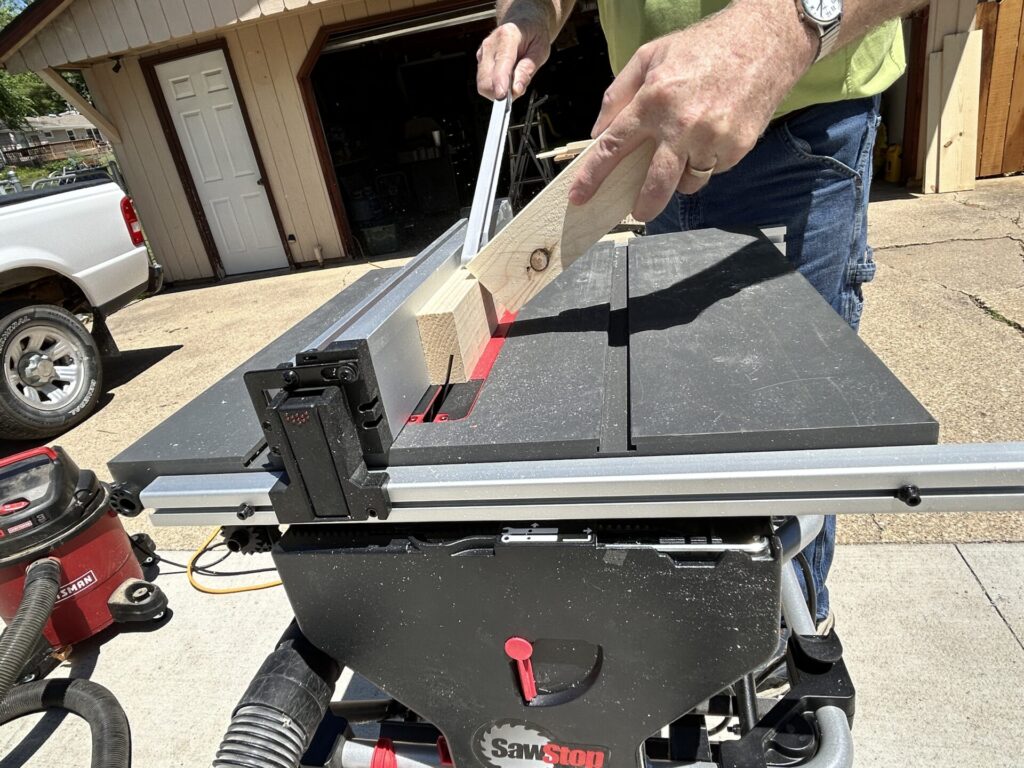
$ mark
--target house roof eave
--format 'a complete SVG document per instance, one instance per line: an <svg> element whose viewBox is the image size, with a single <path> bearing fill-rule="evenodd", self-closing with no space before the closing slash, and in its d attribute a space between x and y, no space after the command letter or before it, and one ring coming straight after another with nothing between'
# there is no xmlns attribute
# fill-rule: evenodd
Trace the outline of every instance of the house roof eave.
<svg viewBox="0 0 1024 768"><path fill-rule="evenodd" d="M4 63L28 41L40 31L74 0L36 0L31 3L6 26L0 32L0 63Z"/></svg>

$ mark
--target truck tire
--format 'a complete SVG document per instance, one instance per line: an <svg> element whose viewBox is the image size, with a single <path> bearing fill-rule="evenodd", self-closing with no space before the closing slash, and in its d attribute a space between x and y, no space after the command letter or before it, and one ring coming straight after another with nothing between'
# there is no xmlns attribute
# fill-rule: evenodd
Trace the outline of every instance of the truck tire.
<svg viewBox="0 0 1024 768"><path fill-rule="evenodd" d="M30 305L15 309L0 320L0 436L9 439L33 439L50 437L72 427L87 418L95 408L102 391L102 374L100 357L95 341L82 323L68 311L52 305Z"/></svg>

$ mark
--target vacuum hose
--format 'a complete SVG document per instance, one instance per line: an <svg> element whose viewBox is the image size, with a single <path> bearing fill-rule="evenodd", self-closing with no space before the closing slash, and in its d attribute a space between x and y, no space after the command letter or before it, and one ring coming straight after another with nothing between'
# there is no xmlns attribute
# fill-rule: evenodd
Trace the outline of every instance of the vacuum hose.
<svg viewBox="0 0 1024 768"><path fill-rule="evenodd" d="M59 559L44 558L31 564L26 570L22 599L15 616L0 637L0 726L26 715L53 709L65 709L78 715L89 723L92 734L92 768L129 768L131 757L130 729L126 715L115 697L107 689L87 679L45 680L14 686L41 637L43 629L55 605L61 577Z"/></svg>
<svg viewBox="0 0 1024 768"><path fill-rule="evenodd" d="M234 711L231 722L213 762L213 768L248 768L259 765L263 768L297 768L315 733L329 705L341 670L336 662L311 644L293 621L273 652L264 661Z"/></svg>
<svg viewBox="0 0 1024 768"><path fill-rule="evenodd" d="M96 768L131 768L131 740L128 720L117 699L105 687L86 679L53 679L18 685L0 703L0 726L23 716L52 709L63 709L73 712L88 722L92 736L91 767Z"/></svg>
<svg viewBox="0 0 1024 768"><path fill-rule="evenodd" d="M15 616L0 638L0 701L2 701L17 680L40 639L44 627L55 604L61 576L59 559L45 558L32 563L26 570L22 599Z"/></svg>

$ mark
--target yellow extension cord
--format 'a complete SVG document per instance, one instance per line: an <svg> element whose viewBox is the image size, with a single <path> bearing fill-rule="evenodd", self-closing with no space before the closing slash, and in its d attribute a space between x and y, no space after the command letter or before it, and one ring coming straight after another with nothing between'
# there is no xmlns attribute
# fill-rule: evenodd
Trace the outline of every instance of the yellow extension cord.
<svg viewBox="0 0 1024 768"><path fill-rule="evenodd" d="M217 595L241 593L266 589L279 586L283 583L279 580L238 587L220 588L209 587L198 582L193 575L193 568L199 558L220 533L222 528L218 527L200 548L196 550L189 560L187 566L186 571L189 582L193 588L202 593Z"/></svg>

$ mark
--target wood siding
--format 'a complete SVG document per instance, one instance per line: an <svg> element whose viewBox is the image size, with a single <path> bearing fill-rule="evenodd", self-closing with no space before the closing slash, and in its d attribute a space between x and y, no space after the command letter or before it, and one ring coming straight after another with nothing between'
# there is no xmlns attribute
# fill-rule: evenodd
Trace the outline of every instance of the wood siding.
<svg viewBox="0 0 1024 768"><path fill-rule="evenodd" d="M182 40L191 40L214 30L277 16L311 7L345 5L345 11L331 10L332 18L359 17L381 12L389 3L397 9L413 5L412 0L352 0L342 3L331 0L76 0L19 50L6 62L9 71L18 72L46 67L60 68ZM427 4L432 0L417 0L416 5ZM367 11L368 3L374 10Z"/></svg>
<svg viewBox="0 0 1024 768"><path fill-rule="evenodd" d="M262 0L268 9L273 3L303 4L304 10L193 37L146 53L174 50L216 38L224 39L237 76L237 86L249 112L256 143L264 162L269 188L278 209L285 234L296 236L288 245L295 263L315 262L318 244L325 260L346 256L331 207L328 190L314 147L312 128L303 105L297 77L301 64L321 27L388 11L394 6L403 8L408 0L369 0L309 7L301 0ZM120 131L122 142L113 144L156 258L164 265L169 281L209 278L214 275L136 55L125 55L116 74L109 60L83 69L97 107ZM116 5L125 0L90 0L94 7L103 2ZM210 0L215 16L227 7ZM199 0L183 0L186 10Z"/></svg>

